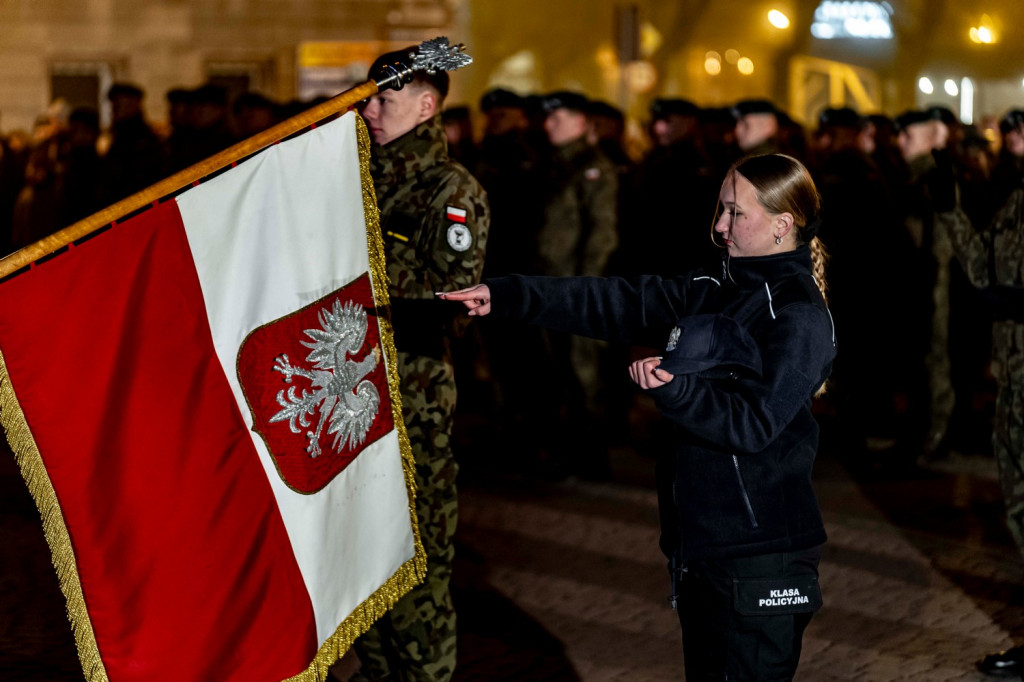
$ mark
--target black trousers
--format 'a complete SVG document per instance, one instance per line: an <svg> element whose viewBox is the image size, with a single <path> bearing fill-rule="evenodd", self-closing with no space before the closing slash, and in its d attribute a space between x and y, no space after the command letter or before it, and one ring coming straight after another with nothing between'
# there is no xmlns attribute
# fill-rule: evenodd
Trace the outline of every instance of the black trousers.
<svg viewBox="0 0 1024 682"><path fill-rule="evenodd" d="M682 629L686 682L756 681L761 682L791 680L795 674L800 656L803 633L813 614L821 605L821 595L817 580L820 548L740 558L691 561L675 571L675 583L679 617Z"/></svg>

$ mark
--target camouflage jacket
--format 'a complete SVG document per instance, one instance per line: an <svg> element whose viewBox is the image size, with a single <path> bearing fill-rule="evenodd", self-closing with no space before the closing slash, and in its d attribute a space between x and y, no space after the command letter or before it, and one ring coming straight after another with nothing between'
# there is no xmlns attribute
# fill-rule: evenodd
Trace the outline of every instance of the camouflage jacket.
<svg viewBox="0 0 1024 682"><path fill-rule="evenodd" d="M551 276L601 275L609 258L618 244L617 221L618 180L615 167L605 155L581 138L556 150L548 185L549 191L544 210L544 223L538 236L538 251L540 273Z"/></svg>
<svg viewBox="0 0 1024 682"><path fill-rule="evenodd" d="M936 219L945 223L949 230L953 249L972 284L980 289L991 307L995 320L1013 320L1024 323L1024 187L1017 187L998 211L987 230L975 230L966 215L958 208L952 212L938 214Z"/></svg>
<svg viewBox="0 0 1024 682"><path fill-rule="evenodd" d="M435 299L434 292L467 287L479 282L483 266L489 223L489 209L485 191L463 166L449 158L439 115L384 146L374 145L371 166L380 216L397 348L402 351L438 356L438 342L450 333L454 315Z"/></svg>

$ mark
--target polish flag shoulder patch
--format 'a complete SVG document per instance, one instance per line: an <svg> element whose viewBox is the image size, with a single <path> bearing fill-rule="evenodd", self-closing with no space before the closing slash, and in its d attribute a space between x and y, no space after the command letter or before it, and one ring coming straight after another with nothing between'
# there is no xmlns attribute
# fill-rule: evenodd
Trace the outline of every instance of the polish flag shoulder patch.
<svg viewBox="0 0 1024 682"><path fill-rule="evenodd" d="M466 223L467 215L467 211L464 209L451 206L445 206L446 218L448 221L460 223Z"/></svg>

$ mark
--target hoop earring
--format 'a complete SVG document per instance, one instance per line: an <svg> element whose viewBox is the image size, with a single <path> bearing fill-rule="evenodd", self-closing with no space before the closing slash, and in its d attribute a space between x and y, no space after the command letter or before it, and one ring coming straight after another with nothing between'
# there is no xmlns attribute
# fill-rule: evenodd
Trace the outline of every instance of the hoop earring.
<svg viewBox="0 0 1024 682"><path fill-rule="evenodd" d="M782 237L780 236L776 236L775 239L775 243L778 245L780 245L782 241Z"/></svg>

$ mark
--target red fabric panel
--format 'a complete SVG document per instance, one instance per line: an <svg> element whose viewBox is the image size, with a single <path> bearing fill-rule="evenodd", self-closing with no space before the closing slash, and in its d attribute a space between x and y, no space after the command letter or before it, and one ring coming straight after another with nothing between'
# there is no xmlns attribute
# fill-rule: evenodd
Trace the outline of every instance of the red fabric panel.
<svg viewBox="0 0 1024 682"><path fill-rule="evenodd" d="M280 680L307 667L318 648L313 611L270 486L213 349L201 292L176 204L169 201L0 286L0 342L14 387L41 452L69 528L88 609L104 664L112 682L135 680Z"/></svg>

